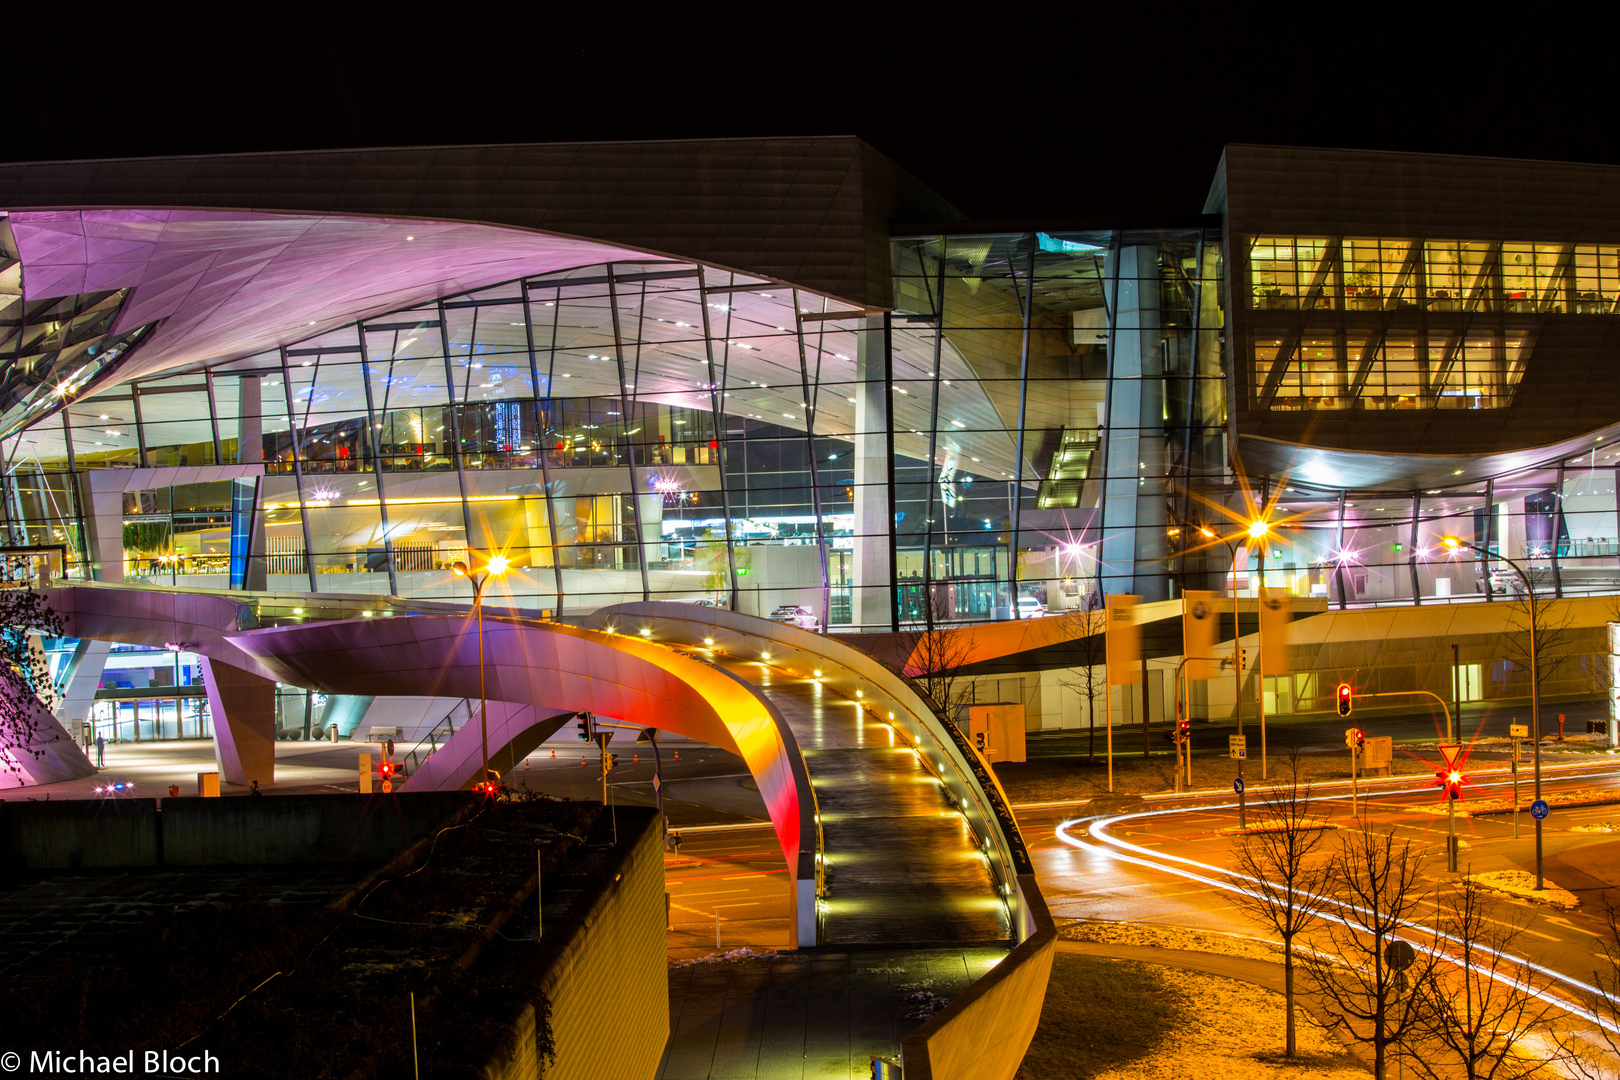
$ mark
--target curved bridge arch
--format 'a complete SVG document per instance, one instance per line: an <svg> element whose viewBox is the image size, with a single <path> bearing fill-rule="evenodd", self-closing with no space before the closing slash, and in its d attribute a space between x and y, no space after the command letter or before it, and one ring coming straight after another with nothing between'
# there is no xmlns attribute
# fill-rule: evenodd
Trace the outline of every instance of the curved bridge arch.
<svg viewBox="0 0 1620 1080"><path fill-rule="evenodd" d="M742 758L758 786L784 857L795 878L796 944L815 944L816 836L814 797L796 739L773 707L731 674L670 648L634 637L558 625L484 621L486 697L509 707L489 710L490 761L499 763L503 751L537 743L548 723L554 728L576 711L587 710L625 723L671 731L730 751ZM224 639L280 681L327 693L479 697L478 639L472 618L425 616L353 620L287 626L226 634ZM481 770L480 728L468 723L433 758L445 761L421 770L407 782L406 790L469 787Z"/></svg>

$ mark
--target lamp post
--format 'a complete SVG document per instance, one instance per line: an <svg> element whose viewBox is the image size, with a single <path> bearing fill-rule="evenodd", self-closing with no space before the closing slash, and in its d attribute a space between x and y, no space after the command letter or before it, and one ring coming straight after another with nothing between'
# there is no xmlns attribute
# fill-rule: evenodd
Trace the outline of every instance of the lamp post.
<svg viewBox="0 0 1620 1080"><path fill-rule="evenodd" d="M487 731L487 696L485 678L484 639L481 612L482 588L490 577L502 578L510 565L504 555L496 555L486 560L485 571L480 575L474 575L465 562L455 561L451 567L457 576L467 578L472 585L474 593L473 616L477 625L477 638L480 696L480 718L482 761L482 771L477 789L488 792L490 781L489 757Z"/></svg>
<svg viewBox="0 0 1620 1080"><path fill-rule="evenodd" d="M1531 690L1534 782L1536 801L1542 799L1541 780L1540 724L1539 701L1539 674L1536 637L1537 615L1536 591L1528 572L1512 559L1499 553L1493 553L1454 536L1445 536L1440 541L1453 555L1465 547L1482 555L1487 561L1494 557L1508 564L1524 583L1529 605L1529 657ZM1544 889L1543 868L1543 840L1542 819L1535 818L1536 890ZM1514 816L1517 821L1518 809L1515 805Z"/></svg>
<svg viewBox="0 0 1620 1080"><path fill-rule="evenodd" d="M1200 532L1204 537L1215 540L1227 546L1231 557L1232 595L1234 603L1234 644L1235 702L1237 733L1242 735L1242 715L1241 704L1242 682L1240 621L1236 572L1236 545L1230 536L1220 536L1205 526L1200 526ZM1254 519L1244 530L1243 534L1250 540L1263 540L1269 533L1269 523L1260 519ZM1261 704L1263 726L1263 689L1262 685Z"/></svg>

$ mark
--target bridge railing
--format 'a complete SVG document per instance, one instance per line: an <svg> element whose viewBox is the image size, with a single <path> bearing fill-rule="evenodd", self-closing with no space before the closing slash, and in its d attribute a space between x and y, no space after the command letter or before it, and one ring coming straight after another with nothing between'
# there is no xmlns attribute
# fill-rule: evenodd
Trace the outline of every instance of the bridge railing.
<svg viewBox="0 0 1620 1080"><path fill-rule="evenodd" d="M675 602L642 602L601 609L590 620L600 625L614 624L620 633L637 633L645 627L655 640L676 640L701 647L708 641L734 656L756 657L769 652L771 664L807 676L820 668L822 684L861 704L876 718L893 726L917 751L978 840L1001 899L1007 908L1014 938L1022 941L1030 925L1018 879L1034 872L1007 800L989 767L956 726L940 715L916 683L865 651L838 639L753 616Z"/></svg>
<svg viewBox="0 0 1620 1080"><path fill-rule="evenodd" d="M1020 906L1027 922L1021 944L938 1013L902 1041L902 1070L907 1080L1011 1080L1016 1075L1038 1025L1056 949L1057 933L1033 875L1019 875Z"/></svg>

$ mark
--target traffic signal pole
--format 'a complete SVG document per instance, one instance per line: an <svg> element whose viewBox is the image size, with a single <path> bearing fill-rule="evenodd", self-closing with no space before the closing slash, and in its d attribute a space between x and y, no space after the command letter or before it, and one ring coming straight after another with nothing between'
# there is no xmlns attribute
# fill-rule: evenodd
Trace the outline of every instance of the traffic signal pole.
<svg viewBox="0 0 1620 1080"><path fill-rule="evenodd" d="M1178 732L1182 737L1178 740L1177 761L1178 772L1177 781L1178 792L1183 778L1180 771L1182 764L1182 752L1185 751L1185 771L1184 778L1187 790L1192 790L1190 731L1190 680L1186 678L1185 667L1188 662L1196 660L1208 662L1219 662L1219 657L1184 657L1177 666L1175 676L1179 689L1178 698L1181 704L1181 713L1178 724ZM1186 732L1180 732L1180 723L1186 723Z"/></svg>

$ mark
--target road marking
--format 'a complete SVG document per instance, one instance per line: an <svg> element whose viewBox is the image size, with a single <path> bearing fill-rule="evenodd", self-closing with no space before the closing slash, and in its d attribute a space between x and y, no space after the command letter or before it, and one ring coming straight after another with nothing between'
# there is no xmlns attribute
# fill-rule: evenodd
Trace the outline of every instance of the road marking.
<svg viewBox="0 0 1620 1080"><path fill-rule="evenodd" d="M1596 939L1602 940L1604 935L1584 929L1575 925L1567 919L1560 916L1544 916L1544 921L1555 924Z"/></svg>

